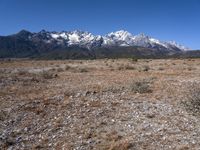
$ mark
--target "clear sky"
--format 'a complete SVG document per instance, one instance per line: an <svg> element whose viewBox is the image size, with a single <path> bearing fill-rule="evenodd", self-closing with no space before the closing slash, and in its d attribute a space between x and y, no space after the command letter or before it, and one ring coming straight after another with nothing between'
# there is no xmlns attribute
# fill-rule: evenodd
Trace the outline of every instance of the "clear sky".
<svg viewBox="0 0 200 150"><path fill-rule="evenodd" d="M174 40L193 49L200 49L200 0L0 0L0 35L7 35L15 33L20 30L25 29L30 31L37 32L43 29L52 31L73 30L77 29L91 32L96 35L99 34L103 35L109 32L125 29L133 34L144 33L158 39L165 40Z"/></svg>

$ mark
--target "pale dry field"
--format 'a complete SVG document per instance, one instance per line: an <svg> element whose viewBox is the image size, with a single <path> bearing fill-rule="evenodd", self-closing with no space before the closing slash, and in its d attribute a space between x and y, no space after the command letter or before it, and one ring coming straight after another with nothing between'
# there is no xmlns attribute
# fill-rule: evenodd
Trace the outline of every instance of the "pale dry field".
<svg viewBox="0 0 200 150"><path fill-rule="evenodd" d="M145 149L155 150L162 149L174 149L179 150L196 149L200 149L200 59L184 59L180 60L170 59L147 60L115 59L103 59L101 60L74 60L52 61L21 60L9 61L0 61L0 149L59 149L74 150L123 150L132 149L136 150Z"/></svg>

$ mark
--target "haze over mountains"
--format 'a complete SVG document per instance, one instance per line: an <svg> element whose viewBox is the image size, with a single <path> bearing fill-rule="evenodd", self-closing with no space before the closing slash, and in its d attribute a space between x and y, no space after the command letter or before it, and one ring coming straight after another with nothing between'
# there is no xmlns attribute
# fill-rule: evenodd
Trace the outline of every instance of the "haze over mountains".
<svg viewBox="0 0 200 150"><path fill-rule="evenodd" d="M98 35L94 35L91 33L77 30L73 31L51 32L43 30L37 33L33 33L22 29L19 33L7 36L0 36L0 58L13 57L35 57L58 58L69 58L73 59L78 58L93 58L116 57L130 57L134 56L139 57L156 57L174 55L182 53L187 53L188 48L173 41L167 42L158 40L144 34L134 35L126 31L122 30L110 33L104 36Z"/></svg>

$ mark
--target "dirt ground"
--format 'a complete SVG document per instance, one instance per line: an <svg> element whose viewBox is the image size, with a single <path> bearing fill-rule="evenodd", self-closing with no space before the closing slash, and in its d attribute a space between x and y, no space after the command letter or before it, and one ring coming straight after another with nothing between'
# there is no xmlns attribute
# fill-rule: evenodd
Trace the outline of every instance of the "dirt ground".
<svg viewBox="0 0 200 150"><path fill-rule="evenodd" d="M155 60L115 59L104 59L100 60L74 60L52 61L20 60L0 61L0 149L43 149L86 150L124 150L131 149L135 150L146 149L153 150L164 149L187 150L200 149L200 59L159 59Z"/></svg>

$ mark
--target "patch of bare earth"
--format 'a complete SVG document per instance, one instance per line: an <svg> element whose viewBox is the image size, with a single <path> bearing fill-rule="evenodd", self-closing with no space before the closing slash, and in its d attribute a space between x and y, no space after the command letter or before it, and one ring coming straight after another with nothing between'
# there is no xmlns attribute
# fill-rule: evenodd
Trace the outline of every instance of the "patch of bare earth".
<svg viewBox="0 0 200 150"><path fill-rule="evenodd" d="M200 111L200 100L199 96L200 88L200 59L191 59L175 60L171 59L163 60L143 60L119 59L114 60L108 59L101 60L86 60L46 61L26 60L4 61L0 61L0 149L45 149L102 150L155 149L175 149L179 150L196 149L200 148L200 121L199 117Z"/></svg>

